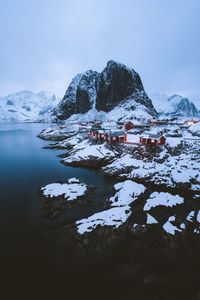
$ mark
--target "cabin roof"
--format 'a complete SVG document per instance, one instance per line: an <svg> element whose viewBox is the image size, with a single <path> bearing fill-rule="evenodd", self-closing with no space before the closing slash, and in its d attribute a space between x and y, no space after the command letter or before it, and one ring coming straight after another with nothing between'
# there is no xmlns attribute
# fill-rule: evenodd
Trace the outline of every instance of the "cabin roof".
<svg viewBox="0 0 200 300"><path fill-rule="evenodd" d="M101 128L101 126L92 126L91 129L91 131L99 131Z"/></svg>
<svg viewBox="0 0 200 300"><path fill-rule="evenodd" d="M108 132L108 135L112 137L119 136L120 137L121 136L125 136L128 134L123 130L115 130L117 131L112 131Z"/></svg>
<svg viewBox="0 0 200 300"><path fill-rule="evenodd" d="M98 131L99 134L104 134L105 132L105 130L101 130L103 129L99 130Z"/></svg>
<svg viewBox="0 0 200 300"><path fill-rule="evenodd" d="M156 140L160 140L160 139L163 135L154 134L150 133L145 133L141 135L141 138L146 138L146 139L150 138Z"/></svg>

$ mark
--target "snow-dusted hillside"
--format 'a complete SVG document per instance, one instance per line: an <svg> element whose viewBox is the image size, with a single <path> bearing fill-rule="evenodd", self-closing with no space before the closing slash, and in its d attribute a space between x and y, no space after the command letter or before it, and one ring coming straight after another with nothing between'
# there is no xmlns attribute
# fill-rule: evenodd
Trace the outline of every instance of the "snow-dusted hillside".
<svg viewBox="0 0 200 300"><path fill-rule="evenodd" d="M56 96L48 92L44 92L34 93L31 91L23 91L14 93L4 97L0 97L0 122L48 122L52 120L51 111L58 103Z"/></svg>
<svg viewBox="0 0 200 300"><path fill-rule="evenodd" d="M191 117L198 117L200 114L198 109L194 104L193 102L189 101L190 100L179 95L168 96L157 93L151 95L152 100L154 105L156 109L161 115L170 116Z"/></svg>
<svg viewBox="0 0 200 300"><path fill-rule="evenodd" d="M139 103L134 99L130 98L131 99L124 100L109 112L99 111L95 108L94 108L90 110L84 114L75 114L70 117L67 121L78 122L86 122L95 120L100 121L106 122L107 121L112 121L116 122L119 121L124 122L132 120L135 124L138 120L141 122L145 122L148 120L152 119L152 115L151 114L146 106Z"/></svg>

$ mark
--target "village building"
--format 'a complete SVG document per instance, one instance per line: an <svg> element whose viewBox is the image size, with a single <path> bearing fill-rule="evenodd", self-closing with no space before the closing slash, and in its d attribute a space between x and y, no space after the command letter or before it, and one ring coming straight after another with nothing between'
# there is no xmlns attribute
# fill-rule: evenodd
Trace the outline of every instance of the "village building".
<svg viewBox="0 0 200 300"><path fill-rule="evenodd" d="M98 139L98 134L99 136L98 131L101 130L101 126L99 125L93 125L90 129L88 133L88 136L91 138Z"/></svg>
<svg viewBox="0 0 200 300"><path fill-rule="evenodd" d="M195 125L197 122L197 120L193 119L189 120L188 119L185 123L185 125L192 126L190 125Z"/></svg>
<svg viewBox="0 0 200 300"><path fill-rule="evenodd" d="M125 142L127 139L127 135L125 131L123 130L117 130L115 131L110 131L106 133L105 132L104 139L106 141L112 143L121 142Z"/></svg>
<svg viewBox="0 0 200 300"><path fill-rule="evenodd" d="M148 133L144 133L144 134L140 136L140 141L139 139L140 144L144 145L157 146L161 145L165 145L166 139L163 135L154 134Z"/></svg>
<svg viewBox="0 0 200 300"><path fill-rule="evenodd" d="M151 124L134 124L134 128L141 129L145 130L143 129L149 129L151 126Z"/></svg>
<svg viewBox="0 0 200 300"><path fill-rule="evenodd" d="M153 119L152 121L151 119L151 124L154 125L166 125L170 123L170 120L168 119L161 119L163 120L157 119Z"/></svg>
<svg viewBox="0 0 200 300"><path fill-rule="evenodd" d="M130 121L129 120L126 124L125 122L125 127L126 131L128 131L134 128L134 124Z"/></svg>

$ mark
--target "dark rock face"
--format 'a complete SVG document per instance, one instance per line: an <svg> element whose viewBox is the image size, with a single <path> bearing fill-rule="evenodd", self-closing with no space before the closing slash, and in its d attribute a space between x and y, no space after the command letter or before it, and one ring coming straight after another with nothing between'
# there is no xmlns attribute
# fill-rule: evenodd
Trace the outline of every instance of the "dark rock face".
<svg viewBox="0 0 200 300"><path fill-rule="evenodd" d="M58 118L63 120L69 118L72 114L85 113L92 108L95 108L99 111L103 111L107 112L112 110L116 106L123 101L129 99L133 99L133 105L135 102L147 107L152 115L156 115L155 109L151 101L146 94L141 80L139 74L132 69L127 68L126 66L110 60L105 69L100 74L94 71L90 70L82 74L77 75L70 84L63 98L58 107L54 112Z"/></svg>
<svg viewBox="0 0 200 300"><path fill-rule="evenodd" d="M96 98L97 85L97 81L99 74L94 71L90 70L82 74L79 74L73 78L62 100L59 105L54 112L56 112L55 113L59 119L64 120L70 117L71 115L80 113L84 113L91 109Z"/></svg>
<svg viewBox="0 0 200 300"><path fill-rule="evenodd" d="M108 111L112 110L112 108L119 104L123 100L129 97L134 95L136 93L145 92L139 74L132 69L130 69L123 65L117 63L113 61L109 61L106 67L100 75L99 79L97 97L96 102L96 106L97 110Z"/></svg>

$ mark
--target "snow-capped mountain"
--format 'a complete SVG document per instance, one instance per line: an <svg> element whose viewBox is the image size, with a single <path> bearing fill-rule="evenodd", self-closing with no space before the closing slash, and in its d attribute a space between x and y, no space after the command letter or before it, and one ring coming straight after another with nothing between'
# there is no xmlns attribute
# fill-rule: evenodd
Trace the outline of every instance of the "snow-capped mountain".
<svg viewBox="0 0 200 300"><path fill-rule="evenodd" d="M129 119L136 119L142 117L150 118L157 115L157 113L151 101L145 91L142 82L138 73L122 64L109 60L106 67L101 73L90 70L82 74L79 74L73 78L63 98L54 111L55 115L61 120L65 120L71 117L70 119L80 119L94 116L97 117L102 115L113 118L122 119L129 117Z"/></svg>
<svg viewBox="0 0 200 300"><path fill-rule="evenodd" d="M179 95L168 96L159 94L156 94L152 95L153 102L156 109L161 115L169 116L169 115L173 116L188 117L198 117L200 114L197 108L194 104L193 102L189 101L189 99L181 96Z"/></svg>
<svg viewBox="0 0 200 300"><path fill-rule="evenodd" d="M0 122L47 122L51 121L51 112L55 107L58 103L56 96L48 92L43 91L38 93L34 93L31 91L19 91L21 92L14 93L4 97L0 97Z"/></svg>

